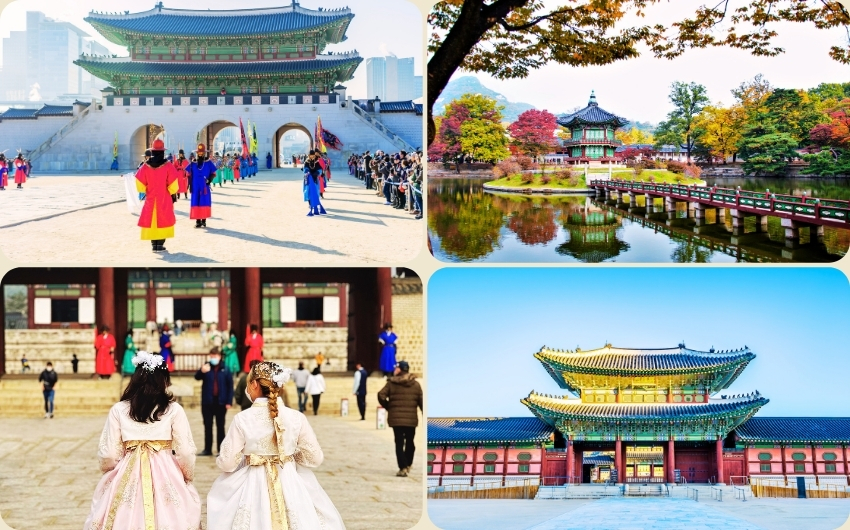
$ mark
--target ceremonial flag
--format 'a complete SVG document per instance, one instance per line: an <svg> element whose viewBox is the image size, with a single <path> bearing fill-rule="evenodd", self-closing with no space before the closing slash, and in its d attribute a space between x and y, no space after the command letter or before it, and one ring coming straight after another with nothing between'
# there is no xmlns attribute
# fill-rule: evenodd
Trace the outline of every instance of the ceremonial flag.
<svg viewBox="0 0 850 530"><path fill-rule="evenodd" d="M240 117L239 121L240 125L241 138L242 146L242 150L243 154L247 154L249 150L248 151L248 147L245 130L241 117Z"/></svg>
<svg viewBox="0 0 850 530"><path fill-rule="evenodd" d="M118 152L118 133L116 130L115 135L113 149L113 158L117 160Z"/></svg>
<svg viewBox="0 0 850 530"><path fill-rule="evenodd" d="M326 153L327 149L323 137L323 130L320 116L317 116L317 122L315 131L316 143L316 150L322 153Z"/></svg>
<svg viewBox="0 0 850 530"><path fill-rule="evenodd" d="M252 139L251 150L252 154L257 152L258 142L258 138L256 126L256 122L253 125Z"/></svg>
<svg viewBox="0 0 850 530"><path fill-rule="evenodd" d="M324 144L331 149L340 150L343 145L344 145L339 138L328 130L322 130L322 139Z"/></svg>

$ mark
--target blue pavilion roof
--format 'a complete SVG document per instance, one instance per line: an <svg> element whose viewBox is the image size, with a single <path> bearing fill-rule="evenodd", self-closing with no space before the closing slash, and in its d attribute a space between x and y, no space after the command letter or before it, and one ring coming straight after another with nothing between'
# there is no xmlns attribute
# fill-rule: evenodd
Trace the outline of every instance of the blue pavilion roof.
<svg viewBox="0 0 850 530"><path fill-rule="evenodd" d="M248 35L265 35L295 32L317 28L336 22L348 23L354 16L350 9L314 10L303 8L297 5L271 8L231 10L187 10L163 8L161 1L152 9L146 12L113 14L92 12L84 19L100 30L104 29L108 32L159 35L193 36L242 37Z"/></svg>
<svg viewBox="0 0 850 530"><path fill-rule="evenodd" d="M839 443L850 443L850 417L787 417L783 418L771 417L759 417L750 419L738 427L735 431L740 441L752 443L764 442L769 443L797 442L820 443L828 442Z"/></svg>
<svg viewBox="0 0 850 530"><path fill-rule="evenodd" d="M706 403L651 403L617 403L607 404L585 403L578 400L532 393L521 401L536 415L547 421L554 421L554 419L564 419L594 421L634 420L701 419L724 416L744 416L753 414L769 401L756 393L728 397L724 396L719 399L711 399Z"/></svg>
<svg viewBox="0 0 850 530"><path fill-rule="evenodd" d="M475 443L540 443L548 441L554 432L553 428L536 417L515 417L511 418L428 418L427 434L428 444Z"/></svg>
<svg viewBox="0 0 850 530"><path fill-rule="evenodd" d="M362 60L356 52L343 54L321 55L314 59L291 61L262 61L202 62L133 61L128 58L117 58L84 56L73 63L88 70L105 71L112 75L161 77L202 76L225 76L244 75L253 76L265 74L280 74L330 70L345 66L356 67Z"/></svg>
<svg viewBox="0 0 850 530"><path fill-rule="evenodd" d="M36 119L39 117L73 116L73 107L69 106L49 105L45 104L40 108L30 108L26 109L16 108L9 108L0 115L0 120L19 119Z"/></svg>
<svg viewBox="0 0 850 530"><path fill-rule="evenodd" d="M609 124L615 127L621 127L627 124L628 121L599 107L595 96L592 92L588 105L584 108L571 114L566 114L558 117L556 122L560 125L566 127L572 127L584 125L598 125Z"/></svg>

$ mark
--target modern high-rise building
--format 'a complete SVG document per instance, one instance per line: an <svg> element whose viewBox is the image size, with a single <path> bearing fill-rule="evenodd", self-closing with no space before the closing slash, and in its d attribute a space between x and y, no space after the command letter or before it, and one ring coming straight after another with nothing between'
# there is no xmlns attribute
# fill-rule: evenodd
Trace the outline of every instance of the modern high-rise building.
<svg viewBox="0 0 850 530"><path fill-rule="evenodd" d="M3 72L0 78L0 98L9 101L49 101L67 97L87 97L107 85L73 63L81 54L96 55L108 55L109 50L80 29L69 23L50 19L40 12L31 11L26 13L26 31L12 31L3 43Z"/></svg>
<svg viewBox="0 0 850 530"><path fill-rule="evenodd" d="M379 98L383 101L403 101L416 99L422 96L422 76L414 76L414 58L400 58L392 56L370 58L366 59L367 77L367 99Z"/></svg>

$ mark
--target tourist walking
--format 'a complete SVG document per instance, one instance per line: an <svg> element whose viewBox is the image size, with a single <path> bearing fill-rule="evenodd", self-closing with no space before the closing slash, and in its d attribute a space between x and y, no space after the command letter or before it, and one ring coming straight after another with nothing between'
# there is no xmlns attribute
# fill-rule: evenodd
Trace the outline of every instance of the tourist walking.
<svg viewBox="0 0 850 530"><path fill-rule="evenodd" d="M188 178L189 190L191 194L190 207L190 218L196 221L195 228L206 227L206 220L211 217L211 185L216 178L217 169L215 164L207 158L206 146L198 143L197 150L197 160L187 166L186 171Z"/></svg>
<svg viewBox="0 0 850 530"><path fill-rule="evenodd" d="M363 368L362 364L357 363L355 369L353 387L353 393L357 398L358 409L362 420L365 420L367 387L368 372Z"/></svg>
<svg viewBox="0 0 850 530"><path fill-rule="evenodd" d="M0 153L0 191L3 191L8 185L9 167L4 153Z"/></svg>
<svg viewBox="0 0 850 530"><path fill-rule="evenodd" d="M114 350L116 346L116 341L108 326L102 326L101 332L95 340L94 346L95 352L95 376L99 376L102 379L108 379L115 371Z"/></svg>
<svg viewBox="0 0 850 530"><path fill-rule="evenodd" d="M266 166L268 170L272 169L272 156L270 152L267 152L266 161Z"/></svg>
<svg viewBox="0 0 850 530"><path fill-rule="evenodd" d="M178 189L177 193L178 199L181 194L185 197L184 198L188 199L188 176L186 172L187 167L190 165L190 161L185 158L184 150L180 149L178 152L178 157L173 163L178 174Z"/></svg>
<svg viewBox="0 0 850 530"><path fill-rule="evenodd" d="M140 351L134 359L136 369L119 402L110 409L98 446L98 457L103 475L94 491L90 512L83 528L125 529L146 528L176 528L192 530L199 529L201 521L201 505L198 493L194 485L195 447L189 422L183 409L168 391L170 376L162 356Z"/></svg>
<svg viewBox="0 0 850 530"><path fill-rule="evenodd" d="M79 361L79 360L76 355L77 354L72 354L71 365L72 363L72 370L74 374L78 373Z"/></svg>
<svg viewBox="0 0 850 530"><path fill-rule="evenodd" d="M385 386L378 394L378 401L388 412L387 424L393 429L397 462L399 470L395 476L404 477L408 476L413 462L415 447L414 443L415 431L418 424L418 414L417 409L423 410L423 396L420 384L415 380L415 376L409 373L409 364L405 361L399 361L395 368L393 376L389 378Z"/></svg>
<svg viewBox="0 0 850 530"><path fill-rule="evenodd" d="M171 336L168 324L163 324L162 330L159 341L160 347L160 354L165 360L169 372L173 372L175 368L174 365L174 356L172 348Z"/></svg>
<svg viewBox="0 0 850 530"><path fill-rule="evenodd" d="M254 360L263 361L263 351L264 343L262 335L259 333L257 324L251 324L249 327L249 332L245 339L244 345L248 348L244 363L244 371L247 372L250 370L250 361Z"/></svg>
<svg viewBox="0 0 850 530"><path fill-rule="evenodd" d="M305 389L305 392L311 396L312 400L312 405L314 416L318 414L318 410L320 405L321 394L326 391L326 383L322 374L321 373L321 368L317 366L308 378Z"/></svg>
<svg viewBox="0 0 850 530"><path fill-rule="evenodd" d="M131 376L135 370L135 366L133 363L133 359L137 353L137 349L134 342L132 329L125 334L125 349L122 364L122 375Z"/></svg>
<svg viewBox="0 0 850 530"><path fill-rule="evenodd" d="M48 361L45 368L41 373L38 380L41 383L44 400L45 412L45 418L53 418L54 404L55 387L58 380L58 375L54 370L52 363Z"/></svg>
<svg viewBox="0 0 850 530"><path fill-rule="evenodd" d="M14 161L15 174L14 172L14 180L17 186L17 189L22 189L22 185L26 183L27 175L27 167L25 162L21 153L19 153Z"/></svg>
<svg viewBox="0 0 850 530"><path fill-rule="evenodd" d="M195 373L195 380L202 380L202 400L201 404L205 435L204 448L198 456L211 456L213 444L212 430L214 421L216 426L216 434L217 448L219 452L225 435L225 424L226 414L233 402L233 376L221 362L221 353L214 347L210 352L208 361Z"/></svg>
<svg viewBox="0 0 850 530"><path fill-rule="evenodd" d="M304 368L304 362L299 362L298 369L293 372L292 377L296 387L297 393L298 409L301 413L305 412L308 398L305 390L306 388L307 382L310 376L310 372Z"/></svg>
<svg viewBox="0 0 850 530"><path fill-rule="evenodd" d="M136 183L137 191L145 194L144 201L138 225L141 229L141 239L151 241L153 252L162 252L166 250L164 244L166 239L174 237L174 228L176 221L173 204L176 200L176 194L179 188L178 173L173 164L167 161L164 155L165 147L162 140L158 139L153 142L150 158L139 167L136 176Z"/></svg>
<svg viewBox="0 0 850 530"><path fill-rule="evenodd" d="M225 366L232 374L236 375L242 372L238 358L237 343L237 338L232 332L228 332L229 337L227 343L224 343L222 353ZM237 398L239 398L239 394L237 391Z"/></svg>
<svg viewBox="0 0 850 530"><path fill-rule="evenodd" d="M234 528L249 528L253 530L290 529L308 529L345 530L342 518L310 469L319 466L323 460L323 454L314 432L303 414L288 408L279 399L290 376L290 371L270 362L259 362L252 368L248 380L247 392L253 402L253 406L237 414L233 421L216 462L222 473L212 486L207 498L207 530L230 530Z"/></svg>
<svg viewBox="0 0 850 530"><path fill-rule="evenodd" d="M396 365L397 336L393 331L392 323L385 323L383 330L379 335L378 340L382 344L382 349L379 363L379 367L384 373L387 376L393 373Z"/></svg>

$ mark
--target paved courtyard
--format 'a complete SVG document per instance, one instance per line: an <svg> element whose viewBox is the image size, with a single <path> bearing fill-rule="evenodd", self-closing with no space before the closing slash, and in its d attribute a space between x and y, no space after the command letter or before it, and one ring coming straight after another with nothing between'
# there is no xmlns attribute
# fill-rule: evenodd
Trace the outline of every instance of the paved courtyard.
<svg viewBox="0 0 850 530"><path fill-rule="evenodd" d="M176 204L177 224L174 238L166 241L167 253L153 254L149 243L141 240L137 217L129 213L125 200L124 181L118 173L84 176L61 176L37 175L26 184L23 192L12 188L0 193L8 207L0 211L0 227L4 235L0 248L7 257L17 262L108 263L243 263L248 259L255 265L279 265L283 263L340 263L403 262L411 260L422 250L424 224L405 211L393 209L344 170L336 172L323 200L328 216L308 217L302 189L302 173L294 168L261 172L251 179L213 188L213 217L207 221L208 228L198 230L188 217L189 201L181 198Z"/></svg>
<svg viewBox="0 0 850 530"><path fill-rule="evenodd" d="M462 530L482 528L497 530L776 530L835 530L850 518L850 499L757 499L696 502L684 497L658 498L628 498L618 497L598 500L577 499L573 500L428 500L428 511L431 521L444 530Z"/></svg>
<svg viewBox="0 0 850 530"><path fill-rule="evenodd" d="M3 419L0 435L0 529L4 522L16 530L36 529L79 530L88 514L94 489L100 477L96 456L98 439L104 423L105 417L57 418L52 420L34 419ZM405 530L415 525L421 517L423 499L421 454L424 447L424 429L418 429L418 450L411 475L406 478L395 477L396 470L392 430L375 430L374 411L362 422L351 416L345 418L308 416L325 454L325 461L314 473L339 510L348 529ZM195 484L203 500L219 472L213 457L198 457ZM203 429L199 410L187 410L196 444L203 446Z"/></svg>

